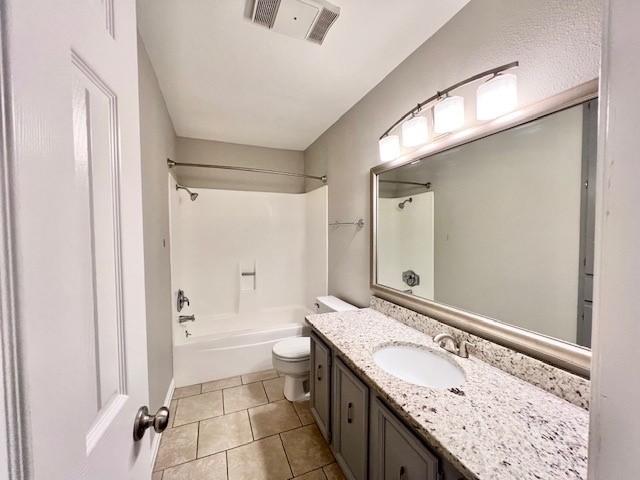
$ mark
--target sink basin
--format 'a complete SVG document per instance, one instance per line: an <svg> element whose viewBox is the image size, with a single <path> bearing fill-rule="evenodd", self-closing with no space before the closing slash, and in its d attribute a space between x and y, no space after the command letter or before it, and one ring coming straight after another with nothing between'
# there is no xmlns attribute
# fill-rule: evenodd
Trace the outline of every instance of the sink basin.
<svg viewBox="0 0 640 480"><path fill-rule="evenodd" d="M434 388L444 389L462 385L465 381L465 376L463 371L458 365L443 354L437 353L418 346L404 345L385 346L373 354L374 362L386 372L400 379L412 384Z"/></svg>

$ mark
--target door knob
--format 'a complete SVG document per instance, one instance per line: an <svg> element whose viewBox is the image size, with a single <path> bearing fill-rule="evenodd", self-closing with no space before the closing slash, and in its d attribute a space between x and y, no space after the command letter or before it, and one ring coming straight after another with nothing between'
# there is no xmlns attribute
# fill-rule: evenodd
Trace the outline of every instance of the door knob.
<svg viewBox="0 0 640 480"><path fill-rule="evenodd" d="M153 426L155 432L160 433L164 431L168 425L170 413L168 408L162 407L157 411L155 415L150 415L147 406L142 406L137 412L134 423L133 435L134 441L138 441L142 439L147 429Z"/></svg>

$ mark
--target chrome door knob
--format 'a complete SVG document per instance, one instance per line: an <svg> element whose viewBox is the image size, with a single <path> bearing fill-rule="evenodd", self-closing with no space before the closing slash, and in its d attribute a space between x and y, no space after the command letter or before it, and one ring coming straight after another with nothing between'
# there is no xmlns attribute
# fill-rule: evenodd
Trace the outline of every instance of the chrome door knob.
<svg viewBox="0 0 640 480"><path fill-rule="evenodd" d="M147 429L153 426L155 433L161 433L167 428L169 421L170 413L168 408L162 407L157 411L155 415L150 415L147 406L142 406L137 412L134 423L133 435L134 441L138 441L142 439Z"/></svg>

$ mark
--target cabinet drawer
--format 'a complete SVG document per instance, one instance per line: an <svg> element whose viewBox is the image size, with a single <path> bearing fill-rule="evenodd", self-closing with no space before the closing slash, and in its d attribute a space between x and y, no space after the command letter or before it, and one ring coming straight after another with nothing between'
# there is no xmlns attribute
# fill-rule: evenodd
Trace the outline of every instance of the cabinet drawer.
<svg viewBox="0 0 640 480"><path fill-rule="evenodd" d="M377 397L372 400L371 415L371 478L375 480L437 480L438 462L436 457L424 447L416 437L396 418L394 414L383 405Z"/></svg>
<svg viewBox="0 0 640 480"><path fill-rule="evenodd" d="M336 458L340 464L348 480L367 480L368 467L368 422L369 394L368 387L350 371L341 360L336 358L334 362L333 386L334 390L333 401L333 447Z"/></svg>
<svg viewBox="0 0 640 480"><path fill-rule="evenodd" d="M331 403L331 350L315 335L311 333L310 342L311 365L310 378L310 409L321 433L329 443L330 439Z"/></svg>

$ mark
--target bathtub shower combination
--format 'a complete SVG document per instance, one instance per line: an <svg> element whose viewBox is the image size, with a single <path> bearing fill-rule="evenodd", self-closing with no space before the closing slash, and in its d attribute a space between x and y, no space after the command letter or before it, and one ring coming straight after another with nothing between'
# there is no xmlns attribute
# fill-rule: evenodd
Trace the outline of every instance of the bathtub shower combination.
<svg viewBox="0 0 640 480"><path fill-rule="evenodd" d="M296 194L206 189L190 189L198 195L194 201L187 191L176 190L176 182L170 177L172 286L176 301L180 289L187 298L180 312L174 303L174 379L177 387L272 368L272 347L281 340L305 335L304 316L314 310L315 298L327 294L327 186L302 194Z"/></svg>

